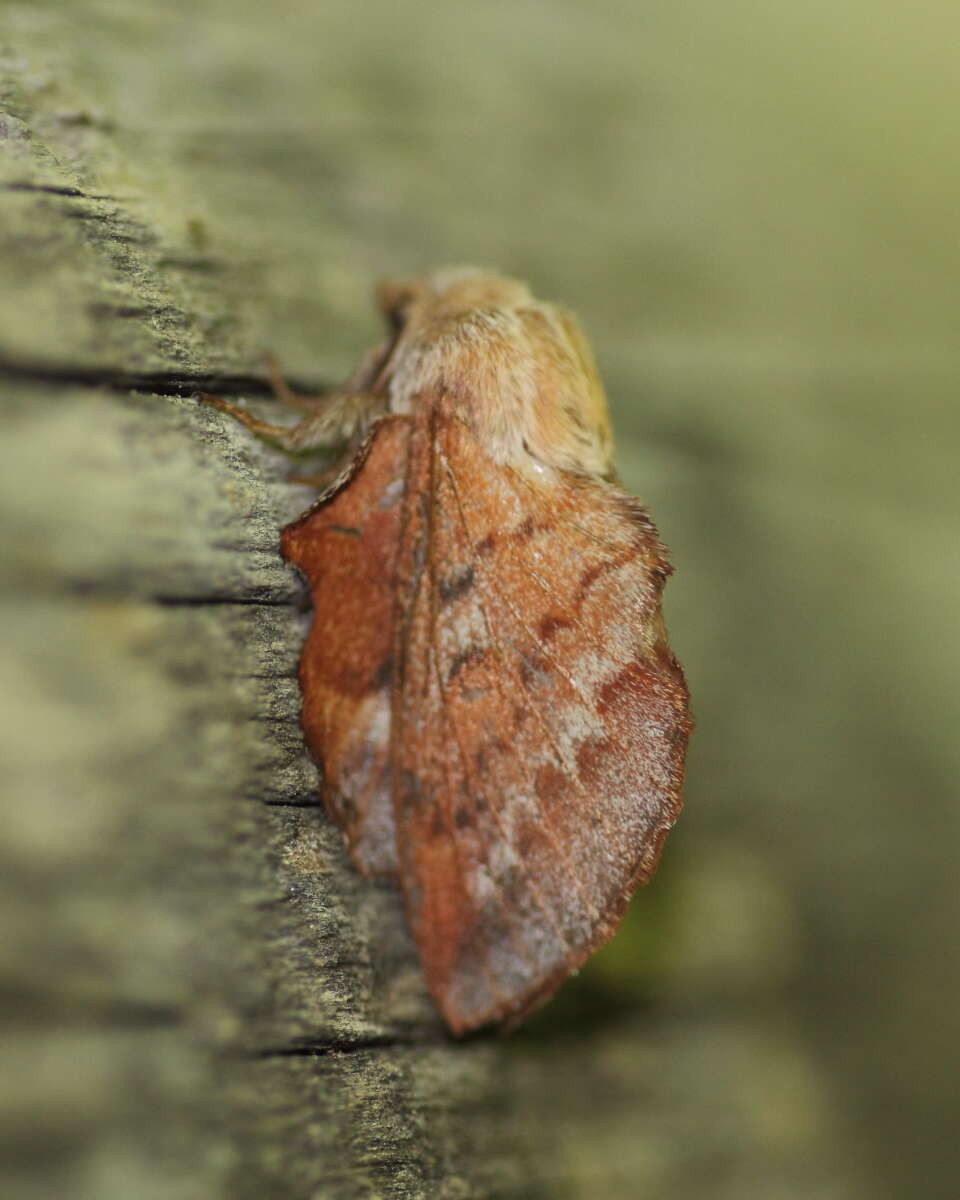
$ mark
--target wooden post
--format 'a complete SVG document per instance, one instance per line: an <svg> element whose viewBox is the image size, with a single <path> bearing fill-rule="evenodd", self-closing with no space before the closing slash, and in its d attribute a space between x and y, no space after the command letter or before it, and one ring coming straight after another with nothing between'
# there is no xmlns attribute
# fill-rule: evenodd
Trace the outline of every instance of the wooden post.
<svg viewBox="0 0 960 1200"><path fill-rule="evenodd" d="M6 797L0 878L8 918L0 949L5 1060L0 1079L0 1133L10 1159L0 1174L3 1195L64 1195L76 1200L412 1197L416 1198L710 1196L718 1161L753 1194L813 1195L834 1151L813 1084L800 1090L797 1140L751 1120L754 1087L773 1086L810 1066L790 1034L699 1010L664 1024L637 1005L579 1023L563 1006L516 1037L450 1040L427 999L396 893L358 878L317 804L315 774L300 743L295 662L305 623L300 582L277 556L277 529L303 506L309 494L282 482L283 462L190 395L201 387L270 405L258 354L265 346L319 374L331 367L338 333L361 349L373 324L365 300L374 266L362 258L341 212L367 200L333 175L317 193L297 173L301 159L279 128L246 135L226 128L231 78L192 93L211 108L178 107L174 78L187 47L148 2L121 19L81 30L67 7L21 8L6 23L0 120L0 394L3 406L0 784ZM236 213L236 190L249 182L276 203L277 246L312 199L327 215L302 222L303 256L327 264L317 230L341 247L328 262L347 299L270 271L271 238ZM147 85L166 97L165 124L145 130ZM282 314L306 303L313 317L288 338ZM778 1190L783 1180L808 1180L807 1192ZM98 107L110 80L116 108ZM155 29L132 16L155 11Z"/></svg>

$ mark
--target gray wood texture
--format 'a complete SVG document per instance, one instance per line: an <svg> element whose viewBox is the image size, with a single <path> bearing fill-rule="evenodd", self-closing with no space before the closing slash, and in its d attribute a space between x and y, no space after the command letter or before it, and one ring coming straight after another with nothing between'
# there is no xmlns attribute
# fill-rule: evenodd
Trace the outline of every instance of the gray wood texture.
<svg viewBox="0 0 960 1200"><path fill-rule="evenodd" d="M0 1191L4 1196L120 1200L564 1197L849 1200L899 1194L920 1160L930 1167L928 1198L952 1175L940 1150L954 1075L940 1055L897 1055L960 976L951 953L925 986L928 957L954 929L932 899L949 888L950 858L933 829L903 850L900 798L924 777L932 825L946 816L950 751L929 749L930 715L895 698L950 674L942 659L896 646L884 614L913 594L893 545L916 530L914 575L934 590L949 525L937 512L951 476L945 272L927 271L928 307L904 302L894 343L865 293L895 299L919 255L838 210L785 99L771 118L756 99L780 69L699 4L692 49L680 10L650 26L636 6L428 6L193 3L66 1L7 5L0 15L0 386L4 452L0 483L0 786L3 792L0 969ZM699 722L687 811L661 872L613 945L517 1036L450 1040L427 999L396 893L358 878L320 807L299 732L295 659L308 618L301 583L277 556L277 532L310 498L283 478L289 464L191 396L206 387L274 414L261 356L269 348L303 388L338 379L374 337L373 279L463 259L500 266L579 311L595 338L614 399L624 477L650 502L678 563L667 614L691 676ZM872 286L826 313L820 281L841 257L872 252ZM889 486L917 418L899 403L909 385L928 432L906 511ZM781 28L750 20L759 47L780 47ZM881 743L889 756L879 786L863 762ZM772 187L765 229L744 198ZM803 44L814 62L831 39L793 30ZM928 171L927 218L937 228L936 178ZM913 937L896 923L903 912L926 913ZM865 426L880 430L874 457L861 457ZM851 174L852 195L873 197L867 174Z"/></svg>

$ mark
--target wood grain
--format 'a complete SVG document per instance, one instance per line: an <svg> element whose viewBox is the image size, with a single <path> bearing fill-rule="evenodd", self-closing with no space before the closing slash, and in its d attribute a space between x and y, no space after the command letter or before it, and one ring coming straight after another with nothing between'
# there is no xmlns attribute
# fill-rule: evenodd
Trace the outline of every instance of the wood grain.
<svg viewBox="0 0 960 1200"><path fill-rule="evenodd" d="M273 417L261 354L273 349L301 388L339 377L371 337L370 281L462 255L535 277L545 291L584 307L556 278L573 234L592 321L608 323L614 389L640 386L623 297L649 264L674 279L676 262L630 240L644 220L627 193L610 204L602 253L582 245L599 186L581 164L596 157L613 192L635 167L581 122L579 92L566 93L555 63L591 64L583 95L617 122L593 17L551 23L550 38L503 39L507 59L527 55L493 96L464 36L432 75L398 59L379 8L362 26L373 68L363 77L350 31L309 2L288 4L289 27L257 5L196 4L189 28L169 5L60 3L4 12L0 88L0 393L3 413L0 764L3 789L0 1092L0 1191L29 1198L358 1197L743 1197L850 1200L881 1194L856 1153L856 1110L806 1034L795 996L812 965L801 958L801 923L780 873L744 848L731 852L720 825L759 795L734 774L741 718L728 692L710 717L698 788L702 817L612 966L571 983L523 1035L451 1042L431 1009L395 891L358 877L320 807L299 731L295 664L306 621L303 586L278 556L278 530L305 506L309 493L281 482L285 463L190 396L200 388L234 396ZM647 390L642 419L628 414L625 456L663 496L654 506L692 584L677 604L709 707L708 643L743 647L732 617L698 625L697 561L715 596L731 584L728 568L756 570L747 540L721 563L713 541L720 522L762 538L731 481L723 436L710 422L717 371L695 384ZM511 171L486 178L495 202L476 196L460 119L444 109L446 62L459 63L502 137ZM544 96L559 108L559 127L580 149L561 189L550 193L514 113L540 120ZM757 428L769 395L766 380L741 418L740 394L725 400L727 417ZM646 76L619 63L642 108ZM431 21L411 15L417 43L427 47Z"/></svg>

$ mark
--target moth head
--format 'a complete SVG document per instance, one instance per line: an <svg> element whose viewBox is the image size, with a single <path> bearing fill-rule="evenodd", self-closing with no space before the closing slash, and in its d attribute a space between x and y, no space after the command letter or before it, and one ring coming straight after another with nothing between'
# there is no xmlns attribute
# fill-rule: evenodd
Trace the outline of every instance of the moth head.
<svg viewBox="0 0 960 1200"><path fill-rule="evenodd" d="M390 339L378 356L374 389L386 393L391 412L409 414L417 396L445 393L456 397L494 459L529 469L554 467L600 478L610 477L612 442L605 397L587 340L572 316L556 306L538 302L525 284L477 267L445 267L411 280L390 280L380 283L376 298L391 330Z"/></svg>
<svg viewBox="0 0 960 1200"><path fill-rule="evenodd" d="M530 306L536 302L525 284L480 268L466 266L442 268L412 280L385 280L377 287L377 302L393 333L397 335L409 327L428 328L436 322L448 321L476 311L502 310L511 311Z"/></svg>

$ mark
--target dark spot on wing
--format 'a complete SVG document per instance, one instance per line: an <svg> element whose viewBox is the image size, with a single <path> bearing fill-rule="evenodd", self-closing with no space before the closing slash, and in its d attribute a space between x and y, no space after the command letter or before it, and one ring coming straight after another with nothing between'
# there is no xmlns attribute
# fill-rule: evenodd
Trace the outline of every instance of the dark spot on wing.
<svg viewBox="0 0 960 1200"><path fill-rule="evenodd" d="M426 799L422 790L419 779L414 773L407 770L398 773L397 784L397 806L402 811L409 811L417 809Z"/></svg>
<svg viewBox="0 0 960 1200"><path fill-rule="evenodd" d="M354 824L358 814L354 801L349 797L338 791L329 794L325 797L327 810L338 825L342 827Z"/></svg>
<svg viewBox="0 0 960 1200"><path fill-rule="evenodd" d="M527 820L518 823L515 834L514 843L519 858L524 861L529 861L543 844L544 838L544 832L542 826L533 820Z"/></svg>
<svg viewBox="0 0 960 1200"><path fill-rule="evenodd" d="M451 683L465 667L484 662L487 647L471 645L459 651L452 660L447 676L447 682Z"/></svg>
<svg viewBox="0 0 960 1200"><path fill-rule="evenodd" d="M511 945L513 933L510 923L505 914L505 909L509 909L513 902L511 891L513 887L509 878L497 880L501 894L501 903L486 904L474 917L471 928L470 945L463 947L467 953L476 954L479 947L502 947ZM518 959L511 959L509 963L519 971L529 971L529 967ZM501 984L505 987L510 985L511 980L503 980Z"/></svg>
<svg viewBox="0 0 960 1200"><path fill-rule="evenodd" d="M455 824L457 829L463 829L472 825L473 821L473 815L469 808L462 806L456 810L455 817Z"/></svg>
<svg viewBox="0 0 960 1200"><path fill-rule="evenodd" d="M488 742L479 746L475 753L474 760L478 774L482 776L489 769L491 756L502 756L508 749L507 744L500 738L495 737ZM474 801L475 808L480 811L486 808L486 803L481 796ZM525 716L527 710L521 710Z"/></svg>
<svg viewBox="0 0 960 1200"><path fill-rule="evenodd" d="M447 605L467 594L473 588L475 581L475 574L472 564L455 574L439 579L438 592L441 605Z"/></svg>
<svg viewBox="0 0 960 1200"><path fill-rule="evenodd" d="M684 713L676 723L668 727L667 734L668 742L672 750L679 750L682 752L687 743L689 735L689 723Z"/></svg>
<svg viewBox="0 0 960 1200"><path fill-rule="evenodd" d="M532 516L528 516L511 532L511 536L516 540L521 542L530 540L539 533L547 531L552 528L552 523L548 521L537 521Z"/></svg>
<svg viewBox="0 0 960 1200"><path fill-rule="evenodd" d="M545 803L553 803L562 792L568 788L569 784L567 775L560 767L553 763L547 763L538 770L535 781L535 791L538 798Z"/></svg>
<svg viewBox="0 0 960 1200"><path fill-rule="evenodd" d="M424 531L425 526L421 524L414 532L411 559L411 571L410 588L411 594L416 592L417 585L425 565L427 549L427 539Z"/></svg>
<svg viewBox="0 0 960 1200"><path fill-rule="evenodd" d="M572 622L561 615L549 614L540 621L538 629L539 636L542 641L547 641L562 629L571 627Z"/></svg>
<svg viewBox="0 0 960 1200"><path fill-rule="evenodd" d="M552 681L552 674L549 662L541 654L521 650L518 656L521 679L527 687L541 687Z"/></svg>
<svg viewBox="0 0 960 1200"><path fill-rule="evenodd" d="M387 689L391 686L393 680L394 670L394 659L392 653L383 659L374 676L371 683L371 690L376 691Z"/></svg>
<svg viewBox="0 0 960 1200"><path fill-rule="evenodd" d="M611 754L612 748L610 741L604 738L596 737L589 737L579 746L576 757L578 770L582 782L586 782L597 775Z"/></svg>
<svg viewBox="0 0 960 1200"><path fill-rule="evenodd" d="M658 678L648 665L636 659L624 667L599 689L597 704L597 713L602 716L612 708L619 706L630 700L649 700L658 690Z"/></svg>
<svg viewBox="0 0 960 1200"><path fill-rule="evenodd" d="M512 863L496 880L508 911L522 907L525 900L529 887L525 870L520 866ZM506 929L506 934L509 941L510 930Z"/></svg>
<svg viewBox="0 0 960 1200"><path fill-rule="evenodd" d="M576 600L581 602L595 582L606 573L620 564L620 560L610 556L595 563L584 571L579 580Z"/></svg>
<svg viewBox="0 0 960 1200"><path fill-rule="evenodd" d="M341 768L341 778L345 779L349 777L366 777L373 767L382 748L365 736L355 745L345 753Z"/></svg>

